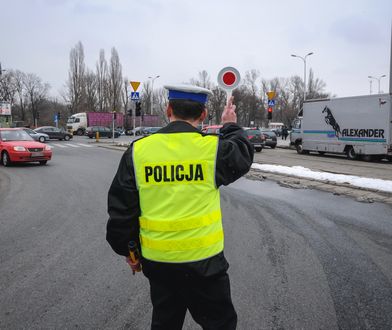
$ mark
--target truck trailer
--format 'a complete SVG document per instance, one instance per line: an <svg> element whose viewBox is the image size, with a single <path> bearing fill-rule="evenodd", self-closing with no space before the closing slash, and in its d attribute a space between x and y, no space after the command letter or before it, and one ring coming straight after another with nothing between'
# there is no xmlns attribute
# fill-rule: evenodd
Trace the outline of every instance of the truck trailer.
<svg viewBox="0 0 392 330"><path fill-rule="evenodd" d="M67 131L73 134L80 135L84 135L87 127L94 126L102 126L111 128L113 124L113 118L115 128L121 127L122 129L124 126L124 114L120 113L106 112L83 112L71 115L67 120ZM114 114L116 118L114 120Z"/></svg>
<svg viewBox="0 0 392 330"><path fill-rule="evenodd" d="M295 145L298 154L307 154L311 152L325 153L344 154L350 159L362 158L366 160L374 160L386 158L392 161L392 94L372 95L312 100L304 102L302 116L295 118L290 136L290 142Z"/></svg>

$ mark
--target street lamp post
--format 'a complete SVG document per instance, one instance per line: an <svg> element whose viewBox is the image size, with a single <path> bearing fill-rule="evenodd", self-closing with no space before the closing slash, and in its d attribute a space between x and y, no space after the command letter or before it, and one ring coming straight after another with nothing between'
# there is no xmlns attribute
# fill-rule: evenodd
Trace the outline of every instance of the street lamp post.
<svg viewBox="0 0 392 330"><path fill-rule="evenodd" d="M378 76L380 77L368 76L369 79L376 79L378 82L378 94L382 93L381 92L380 86L380 82L381 78L386 77L385 73L384 75Z"/></svg>
<svg viewBox="0 0 392 330"><path fill-rule="evenodd" d="M150 76L147 78L151 79L151 86L150 103L150 113L152 116L153 110L153 88L154 80L160 77L159 75L158 75L154 77Z"/></svg>
<svg viewBox="0 0 392 330"><path fill-rule="evenodd" d="M291 54L292 57L296 57L302 59L304 63L304 102L306 99L306 58L309 56L314 54L315 53L311 52L309 53L303 57L295 54Z"/></svg>
<svg viewBox="0 0 392 330"><path fill-rule="evenodd" d="M372 93L372 84L373 80L371 79L369 79L370 89L370 96Z"/></svg>

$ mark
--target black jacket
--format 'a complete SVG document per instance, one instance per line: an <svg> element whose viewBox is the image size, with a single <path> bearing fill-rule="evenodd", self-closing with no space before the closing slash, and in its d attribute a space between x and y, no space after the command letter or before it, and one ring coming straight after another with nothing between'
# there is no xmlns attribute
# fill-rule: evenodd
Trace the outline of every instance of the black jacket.
<svg viewBox="0 0 392 330"><path fill-rule="evenodd" d="M135 180L135 176L132 157L132 150L133 146L131 145L124 154L120 162L118 170L114 178L108 194L108 212L110 217L107 224L107 233L106 238L112 248L116 253L124 256L128 256L128 243L131 239L139 243L139 223L138 218L140 215L139 196ZM249 142L247 137L242 128L236 124L232 123L228 123L221 128L218 148L216 165L215 180L217 187L230 184L248 172L253 161L253 147ZM206 260L186 264L198 273L207 276L212 275L216 272L228 268L228 264L222 253ZM182 132L198 132L203 135L200 131L188 123L183 121L175 121L162 128L158 133L166 134ZM146 275L150 275L149 269L155 268L158 264L163 267L162 263L158 263L146 260L143 260L143 270ZM166 267L176 267L172 264L167 264Z"/></svg>

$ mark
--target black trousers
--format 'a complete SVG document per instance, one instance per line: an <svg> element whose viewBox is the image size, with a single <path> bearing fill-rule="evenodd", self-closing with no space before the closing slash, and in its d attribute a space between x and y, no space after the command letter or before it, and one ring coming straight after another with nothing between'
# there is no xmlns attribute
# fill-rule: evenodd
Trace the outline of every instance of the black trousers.
<svg viewBox="0 0 392 330"><path fill-rule="evenodd" d="M197 277L187 274L170 279L166 278L161 279L154 276L154 278L149 278L151 291L151 298L153 306L153 312L151 330L178 330L182 329L186 311L189 310L194 320L205 330L229 330L236 329L237 321L237 315L234 309L231 298L229 278L227 272L223 272L210 277Z"/></svg>

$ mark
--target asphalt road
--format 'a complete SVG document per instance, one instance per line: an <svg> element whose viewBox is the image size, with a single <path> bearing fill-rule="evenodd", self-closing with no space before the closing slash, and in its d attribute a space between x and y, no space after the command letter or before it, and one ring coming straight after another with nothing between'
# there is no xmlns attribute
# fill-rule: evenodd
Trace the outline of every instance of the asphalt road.
<svg viewBox="0 0 392 330"><path fill-rule="evenodd" d="M226 255L231 265L229 272L231 277L233 298L239 317L238 329L392 329L392 208L382 204L362 204L347 198L317 191L287 189L268 181L259 182L242 179L230 186L222 188L222 203L224 218ZM151 315L148 284L142 275L133 276L122 257L116 256L105 241L106 209L107 192L122 153L93 146L84 146L85 142L77 139L70 142L53 142L54 158L47 166L23 165L8 168L0 167L0 329L60 329L71 328L94 329L149 329ZM184 329L200 329L188 315Z"/></svg>

